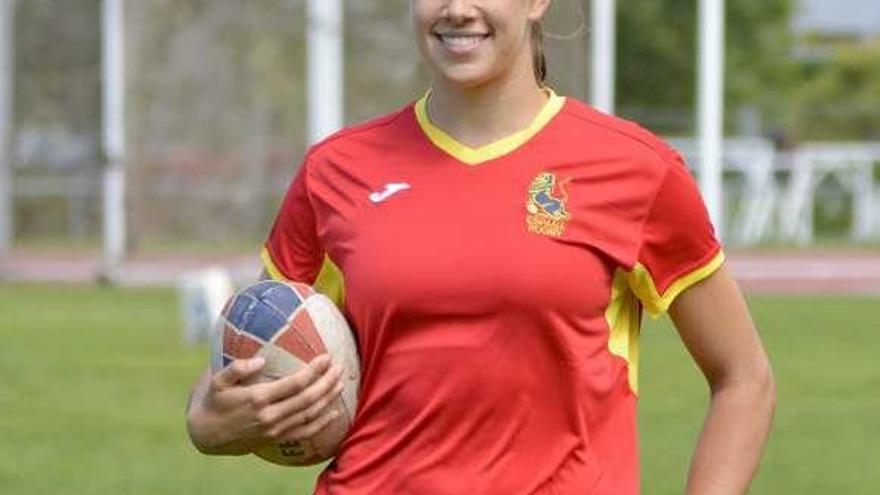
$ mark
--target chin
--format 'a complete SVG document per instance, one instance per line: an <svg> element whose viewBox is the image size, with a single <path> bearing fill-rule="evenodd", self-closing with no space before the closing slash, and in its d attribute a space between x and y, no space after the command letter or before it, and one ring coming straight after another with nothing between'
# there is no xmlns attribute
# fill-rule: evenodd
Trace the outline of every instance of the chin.
<svg viewBox="0 0 880 495"><path fill-rule="evenodd" d="M477 75L465 73L445 73L441 76L448 84L465 89L475 88L483 85L490 81L490 78L477 74Z"/></svg>
<svg viewBox="0 0 880 495"><path fill-rule="evenodd" d="M435 67L435 76L448 84L465 89L476 88L491 82L495 76L492 71L485 67L476 66L468 64L464 65L449 67Z"/></svg>

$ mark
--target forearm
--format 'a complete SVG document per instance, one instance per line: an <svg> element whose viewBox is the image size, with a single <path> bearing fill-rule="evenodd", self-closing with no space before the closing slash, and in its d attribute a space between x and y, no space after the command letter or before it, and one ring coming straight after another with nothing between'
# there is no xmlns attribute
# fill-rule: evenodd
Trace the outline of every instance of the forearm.
<svg viewBox="0 0 880 495"><path fill-rule="evenodd" d="M186 424L188 433L192 443L200 452L210 455L243 455L252 452L252 442L235 438L230 428L224 427L217 415L213 414L203 407L204 400L212 381L212 371L208 369L201 374L192 387L187 404L186 415ZM257 279L262 280L267 280L271 278L264 268Z"/></svg>
<svg viewBox="0 0 880 495"><path fill-rule="evenodd" d="M194 383L187 405L186 418L187 430L192 443L201 453L209 455L247 455L251 450L247 443L233 439L201 406L203 400L210 381L210 372L206 372Z"/></svg>
<svg viewBox="0 0 880 495"><path fill-rule="evenodd" d="M767 373L753 380L716 387L713 393L710 408L697 444L691 464L686 493L690 495L736 495L745 494L757 469L771 425L775 404L775 390L771 373Z"/></svg>

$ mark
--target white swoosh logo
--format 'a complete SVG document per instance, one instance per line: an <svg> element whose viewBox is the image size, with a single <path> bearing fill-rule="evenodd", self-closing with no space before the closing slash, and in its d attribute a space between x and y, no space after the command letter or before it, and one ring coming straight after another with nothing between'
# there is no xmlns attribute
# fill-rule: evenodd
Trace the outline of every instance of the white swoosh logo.
<svg viewBox="0 0 880 495"><path fill-rule="evenodd" d="M371 202L378 203L383 201L392 195L400 191L411 188L410 184L404 183L389 183L385 185L383 192L373 192L368 196Z"/></svg>

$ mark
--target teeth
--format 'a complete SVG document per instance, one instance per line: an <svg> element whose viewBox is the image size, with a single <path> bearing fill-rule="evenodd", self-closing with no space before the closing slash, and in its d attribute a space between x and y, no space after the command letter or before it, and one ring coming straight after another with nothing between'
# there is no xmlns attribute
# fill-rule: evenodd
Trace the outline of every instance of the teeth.
<svg viewBox="0 0 880 495"><path fill-rule="evenodd" d="M444 44L446 44L454 48L468 48L477 45L484 37L480 35L442 35L441 38Z"/></svg>

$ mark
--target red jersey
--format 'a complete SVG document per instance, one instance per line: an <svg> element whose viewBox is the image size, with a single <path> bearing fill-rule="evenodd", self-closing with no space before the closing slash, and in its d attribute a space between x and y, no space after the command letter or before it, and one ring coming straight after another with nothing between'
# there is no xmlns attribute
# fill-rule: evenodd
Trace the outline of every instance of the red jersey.
<svg viewBox="0 0 880 495"><path fill-rule="evenodd" d="M553 95L528 129L477 150L460 143L429 122L424 99L393 114L341 132L312 148L292 183L262 255L271 275L315 284L338 301L356 334L362 363L362 386L354 424L337 457L320 476L315 493L322 495L480 495L627 495L639 492L637 427L638 337L642 309L662 314L681 291L712 273L724 259L694 181L677 153L639 126L595 111L579 101Z"/></svg>

